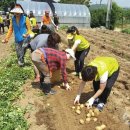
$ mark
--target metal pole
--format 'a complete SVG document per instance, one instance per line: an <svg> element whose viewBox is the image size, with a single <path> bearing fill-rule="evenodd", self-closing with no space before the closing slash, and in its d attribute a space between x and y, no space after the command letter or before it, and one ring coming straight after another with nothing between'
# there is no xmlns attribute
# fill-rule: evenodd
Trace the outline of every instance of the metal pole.
<svg viewBox="0 0 130 130"><path fill-rule="evenodd" d="M106 23L106 28L108 28L109 30L110 26L110 17L112 5L112 0L108 0L107 6L107 10Z"/></svg>

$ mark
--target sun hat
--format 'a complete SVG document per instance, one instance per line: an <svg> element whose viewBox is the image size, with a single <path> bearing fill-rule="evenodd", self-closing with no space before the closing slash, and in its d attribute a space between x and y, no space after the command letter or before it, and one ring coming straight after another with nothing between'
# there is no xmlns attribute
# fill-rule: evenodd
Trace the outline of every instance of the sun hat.
<svg viewBox="0 0 130 130"><path fill-rule="evenodd" d="M69 54L74 60L76 60L74 51L73 50L68 48L68 49L65 50L65 52Z"/></svg>
<svg viewBox="0 0 130 130"><path fill-rule="evenodd" d="M74 35L70 33L67 34L67 39L71 39L69 40L73 39Z"/></svg>
<svg viewBox="0 0 130 130"><path fill-rule="evenodd" d="M20 14L24 13L20 6L16 6L9 12L14 13L20 13Z"/></svg>

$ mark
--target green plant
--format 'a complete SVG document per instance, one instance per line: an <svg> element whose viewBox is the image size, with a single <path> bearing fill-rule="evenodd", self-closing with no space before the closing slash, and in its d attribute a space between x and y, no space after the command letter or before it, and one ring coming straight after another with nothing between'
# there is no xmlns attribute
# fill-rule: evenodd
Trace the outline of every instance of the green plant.
<svg viewBox="0 0 130 130"><path fill-rule="evenodd" d="M123 34L124 33L130 34L130 29L126 29L122 30Z"/></svg>

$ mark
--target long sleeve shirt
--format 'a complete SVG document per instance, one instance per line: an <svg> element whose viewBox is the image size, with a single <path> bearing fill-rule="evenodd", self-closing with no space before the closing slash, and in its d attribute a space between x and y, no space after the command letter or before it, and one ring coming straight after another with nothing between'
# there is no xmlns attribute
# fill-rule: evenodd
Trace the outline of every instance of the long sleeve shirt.
<svg viewBox="0 0 130 130"><path fill-rule="evenodd" d="M13 32L13 27L12 20L11 18L9 29L5 39L8 41L11 36ZM27 34L31 34L32 33L30 23L30 21L28 17L26 17L26 24L27 30Z"/></svg>
<svg viewBox="0 0 130 130"><path fill-rule="evenodd" d="M48 48L44 48L46 54L48 66L50 71L52 72L52 71L60 69L61 70L62 78L64 83L67 83L67 79L66 64L67 60L66 53L62 51L59 51L54 49Z"/></svg>

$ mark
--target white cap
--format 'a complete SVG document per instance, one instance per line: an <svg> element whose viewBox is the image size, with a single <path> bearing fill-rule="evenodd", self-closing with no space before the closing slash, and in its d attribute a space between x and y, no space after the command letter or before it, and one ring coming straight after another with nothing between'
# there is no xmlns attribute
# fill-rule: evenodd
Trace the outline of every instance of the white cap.
<svg viewBox="0 0 130 130"><path fill-rule="evenodd" d="M73 50L68 48L68 49L65 50L65 52L66 52L75 60L76 60L74 51Z"/></svg>

